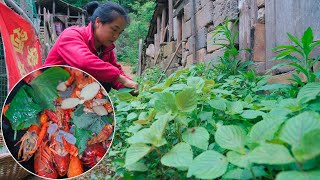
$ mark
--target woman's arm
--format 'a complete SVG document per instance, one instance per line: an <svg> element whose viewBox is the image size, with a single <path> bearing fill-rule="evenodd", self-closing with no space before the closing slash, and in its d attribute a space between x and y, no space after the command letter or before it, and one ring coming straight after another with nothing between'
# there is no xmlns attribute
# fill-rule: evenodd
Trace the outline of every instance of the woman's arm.
<svg viewBox="0 0 320 180"><path fill-rule="evenodd" d="M132 81L132 78L126 75L122 69L121 65L117 62L117 59L115 54L112 50L108 55L104 56L103 59L105 61L109 61L109 62L120 70L120 76L118 78L116 82L115 81L112 87L115 89L118 89L126 87L130 87L136 89L138 89L138 84L136 82Z"/></svg>

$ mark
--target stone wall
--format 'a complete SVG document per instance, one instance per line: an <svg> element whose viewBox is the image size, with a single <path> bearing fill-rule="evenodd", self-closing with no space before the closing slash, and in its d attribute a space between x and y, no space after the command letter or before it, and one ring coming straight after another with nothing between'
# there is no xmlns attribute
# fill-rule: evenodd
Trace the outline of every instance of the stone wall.
<svg viewBox="0 0 320 180"><path fill-rule="evenodd" d="M173 72L178 69L195 63L202 62L207 63L213 60L217 60L225 52L220 45L214 45L212 34L217 26L224 22L227 17L231 20L230 25L239 17L239 9L242 4L238 4L238 0L195 0L195 6L193 9L191 0L187 1L183 1L182 13L175 12L180 8L174 9L173 26L174 26L173 41L161 43L159 52L147 53L145 60L147 68L157 65L164 69L168 66L173 55L176 51L178 45L178 41L179 17L181 19L182 36L181 41L181 47L177 51L169 67L167 72ZM252 35L251 39L252 43L250 48L253 50L253 56L250 58L256 63L251 67L257 70L261 74L265 72L265 61L266 57L265 42L265 9L265 0L243 0L250 3L249 6L257 6L255 16L250 18L255 18L252 25ZM150 52L153 47L149 45L146 51ZM239 31L239 26L236 25L235 31ZM192 22L194 22L194 31L193 29ZM226 43L221 41L215 43ZM178 17L177 14L183 15ZM193 17L195 21L191 21ZM236 43L239 43L238 38ZM194 53L196 54L194 59Z"/></svg>

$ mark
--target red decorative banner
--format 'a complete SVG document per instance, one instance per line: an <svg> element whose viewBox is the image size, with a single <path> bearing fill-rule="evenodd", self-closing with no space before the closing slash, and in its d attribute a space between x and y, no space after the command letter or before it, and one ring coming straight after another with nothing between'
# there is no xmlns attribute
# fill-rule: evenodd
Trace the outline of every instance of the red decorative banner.
<svg viewBox="0 0 320 180"><path fill-rule="evenodd" d="M10 91L16 83L25 75L35 69L42 67L42 61L40 49L41 47L39 40L31 24L4 4L5 3L0 2L0 31L2 38L5 52L5 56L7 71L7 75L9 87Z"/></svg>

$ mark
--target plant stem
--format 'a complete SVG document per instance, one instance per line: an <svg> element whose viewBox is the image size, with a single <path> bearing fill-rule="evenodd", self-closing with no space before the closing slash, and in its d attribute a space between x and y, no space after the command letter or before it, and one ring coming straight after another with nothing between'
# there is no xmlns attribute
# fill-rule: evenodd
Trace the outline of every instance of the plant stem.
<svg viewBox="0 0 320 180"><path fill-rule="evenodd" d="M180 125L181 124L177 123L177 127L178 139L179 144L181 141L181 130Z"/></svg>
<svg viewBox="0 0 320 180"><path fill-rule="evenodd" d="M272 170L269 168L267 168L270 174L271 178L269 179L274 179Z"/></svg>
<svg viewBox="0 0 320 180"><path fill-rule="evenodd" d="M16 140L17 132L17 130L14 130L14 142Z"/></svg>
<svg viewBox="0 0 320 180"><path fill-rule="evenodd" d="M162 174L163 174L162 170L162 166L161 161L160 161L158 167L159 165L158 169L159 167L160 175L160 179L162 179ZM154 149L155 149L158 155L159 160L162 160L161 159L162 155L159 149L155 147Z"/></svg>
<svg viewBox="0 0 320 180"><path fill-rule="evenodd" d="M252 167L250 167L250 171L252 175L252 178L255 180L256 180L256 177L253 171Z"/></svg>
<svg viewBox="0 0 320 180"><path fill-rule="evenodd" d="M204 104L204 100L202 103L200 112L204 111L203 110ZM200 121L199 121L198 125L199 127L202 121L200 118ZM199 114L199 113L198 112L198 114Z"/></svg>

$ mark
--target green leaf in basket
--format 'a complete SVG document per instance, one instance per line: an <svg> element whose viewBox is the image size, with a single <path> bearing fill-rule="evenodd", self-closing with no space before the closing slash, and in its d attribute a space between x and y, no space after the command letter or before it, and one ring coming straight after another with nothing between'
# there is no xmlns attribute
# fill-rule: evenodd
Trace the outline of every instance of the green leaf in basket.
<svg viewBox="0 0 320 180"><path fill-rule="evenodd" d="M70 75L67 71L59 67L52 67L45 71L31 82L30 84L36 96L34 96L34 100L44 109L55 110L55 106L54 106L53 102L57 97L58 99L58 92L56 89L57 85L61 82L67 80Z"/></svg>
<svg viewBox="0 0 320 180"><path fill-rule="evenodd" d="M82 105L78 107L77 108L72 114L72 119L77 128L80 128L86 130L91 130L89 131L94 132L97 134L101 131L104 126L108 123L108 116L100 116L94 113L86 113L83 111L84 105Z"/></svg>
<svg viewBox="0 0 320 180"><path fill-rule="evenodd" d="M89 139L90 138L92 137L90 131L84 130L79 128L75 128L75 132L76 144L77 149L78 147L79 153L80 154L84 153L83 152L87 147L87 143Z"/></svg>
<svg viewBox="0 0 320 180"><path fill-rule="evenodd" d="M19 130L29 127L32 124L37 124L36 121L37 115L42 109L39 105L35 103L32 99L27 93L27 89L32 89L26 85L23 85L19 90L12 100L8 109L6 112L6 116L10 122L12 129L16 131Z"/></svg>

